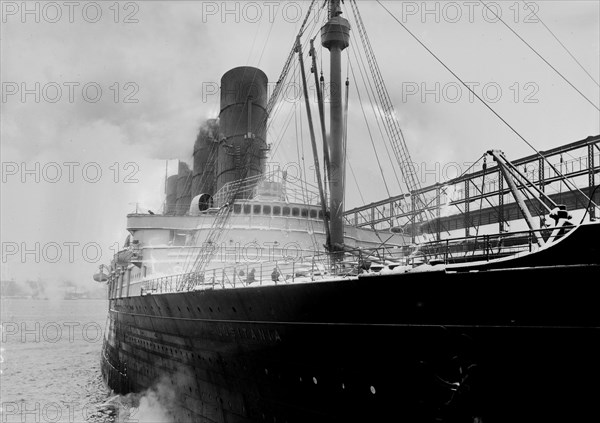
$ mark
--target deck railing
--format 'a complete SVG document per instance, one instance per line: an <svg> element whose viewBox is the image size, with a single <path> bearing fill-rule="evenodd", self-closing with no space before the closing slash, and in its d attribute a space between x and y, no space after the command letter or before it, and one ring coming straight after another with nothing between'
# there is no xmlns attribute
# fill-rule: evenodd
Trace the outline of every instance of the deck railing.
<svg viewBox="0 0 600 423"><path fill-rule="evenodd" d="M424 243L417 245L355 249L348 249L342 252L334 259L327 253L319 253L309 257L305 256L298 260L287 260L240 263L223 267L209 269L200 273L194 272L160 277L142 282L141 295L169 293L213 289L225 289L308 282L344 277L355 277L364 272L377 271L386 266L417 266L423 264L447 264L496 259L518 253L531 252L538 248L536 232L547 242L557 240L571 230L574 226L567 226L562 228L533 230L501 234L471 236Z"/></svg>
<svg viewBox="0 0 600 423"><path fill-rule="evenodd" d="M416 264L425 261L429 262L434 260L439 263L449 264L477 260L490 260L524 252L531 252L538 247L536 233L546 242L552 242L558 239L571 230L574 226L566 226L559 228L547 228L532 230L499 234L489 234L455 238L445 240L422 243L412 254L410 263Z"/></svg>
<svg viewBox="0 0 600 423"><path fill-rule="evenodd" d="M209 269L201 273L194 272L161 277L143 282L140 295L202 290L211 289L222 289L295 283L300 282L308 282L344 274L337 269L341 269L341 263L331 267L327 267L320 261L320 257L315 256L309 261L278 261L254 263L242 263L220 268Z"/></svg>

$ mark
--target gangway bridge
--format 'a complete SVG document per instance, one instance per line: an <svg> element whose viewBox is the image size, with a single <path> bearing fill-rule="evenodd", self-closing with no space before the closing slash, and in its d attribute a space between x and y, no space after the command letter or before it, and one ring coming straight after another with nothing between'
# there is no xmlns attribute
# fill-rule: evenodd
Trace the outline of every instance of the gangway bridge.
<svg viewBox="0 0 600 423"><path fill-rule="evenodd" d="M498 165L489 159L486 168L467 173L443 183L437 183L406 194L400 195L346 211L344 217L346 224L358 227L369 227L380 230L391 228L401 228L412 235L431 234L439 240L450 231L464 230L464 237L472 235L473 228L485 225L498 224L498 232L505 232L511 221L520 220L522 216ZM600 189L596 190L590 204L589 198L599 180L600 166L600 134L548 150L540 152L546 159L537 154L510 161L526 176L528 180L558 204L565 204L569 211L587 209L591 219L597 218L600 212L595 204L600 204ZM544 218L544 210L538 200L529 199L525 201L532 214L538 214L541 225ZM414 199L419 197L425 200L427 214L435 217L427 222L419 222L417 218L423 210L417 208ZM564 179L573 183L566 186Z"/></svg>

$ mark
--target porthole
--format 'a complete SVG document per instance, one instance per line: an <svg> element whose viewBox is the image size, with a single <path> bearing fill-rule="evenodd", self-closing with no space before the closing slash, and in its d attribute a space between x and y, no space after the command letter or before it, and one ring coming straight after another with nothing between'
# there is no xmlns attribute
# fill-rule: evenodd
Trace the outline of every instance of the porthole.
<svg viewBox="0 0 600 423"><path fill-rule="evenodd" d="M318 382L316 377L313 377L313 383L316 385Z"/></svg>
<svg viewBox="0 0 600 423"><path fill-rule="evenodd" d="M376 393L375 387L373 386L371 386L370 389L371 393L374 394Z"/></svg>

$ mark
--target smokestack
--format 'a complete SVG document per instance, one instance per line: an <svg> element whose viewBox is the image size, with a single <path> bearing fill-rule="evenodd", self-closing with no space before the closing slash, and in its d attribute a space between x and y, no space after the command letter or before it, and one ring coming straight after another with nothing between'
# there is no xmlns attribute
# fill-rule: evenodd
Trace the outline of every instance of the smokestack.
<svg viewBox="0 0 600 423"><path fill-rule="evenodd" d="M201 127L194 146L193 158L193 176L191 197L193 198L201 194L208 194L214 196L216 184L215 166L217 161L218 149L218 135L219 125L217 119L208 119Z"/></svg>
<svg viewBox="0 0 600 423"><path fill-rule="evenodd" d="M266 109L268 98L267 86L268 80L266 75L259 69L251 67L237 67L224 74L221 80L221 98L219 122L220 126L220 133L218 157L217 163L216 192L227 183L241 179L258 175L263 173L265 155L267 147L266 140L266 126L267 114Z"/></svg>
<svg viewBox="0 0 600 423"><path fill-rule="evenodd" d="M192 174L187 164L183 162L179 162L179 167L178 171L176 195L177 195L176 205L175 209L176 215L183 215L187 213L189 209L191 201L191 190Z"/></svg>

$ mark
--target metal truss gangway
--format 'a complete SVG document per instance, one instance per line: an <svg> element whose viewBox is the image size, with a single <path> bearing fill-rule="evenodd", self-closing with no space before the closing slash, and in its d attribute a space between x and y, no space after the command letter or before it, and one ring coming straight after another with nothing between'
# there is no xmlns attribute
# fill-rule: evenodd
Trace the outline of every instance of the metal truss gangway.
<svg viewBox="0 0 600 423"><path fill-rule="evenodd" d="M506 232L512 221L523 219L519 208L497 164L488 159L486 168L472 171L443 183L437 183L407 194L400 195L346 211L344 215L346 224L358 227L368 227L379 230L394 228L403 228L405 232L413 235L432 234L439 240L451 231L464 230L464 236L471 236L474 227L497 224L498 232ZM532 183L557 204L565 204L570 211L587 209L591 219L598 217L600 211L593 203L600 204L600 189L596 191L591 204L589 198L600 179L600 134L545 151L540 152L546 160L537 154L511 161ZM414 198L425 198L426 208L435 218L426 222L418 222L417 215L423 211L417 209ZM539 216L541 227L544 222L544 209L538 199L527 199L526 204L533 214ZM564 178L571 183L565 185Z"/></svg>

